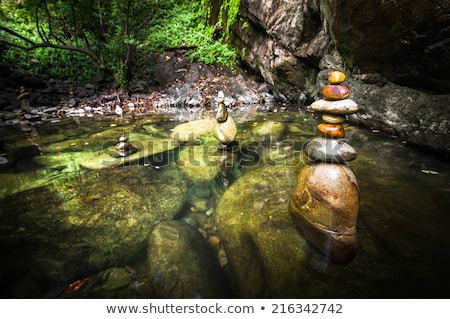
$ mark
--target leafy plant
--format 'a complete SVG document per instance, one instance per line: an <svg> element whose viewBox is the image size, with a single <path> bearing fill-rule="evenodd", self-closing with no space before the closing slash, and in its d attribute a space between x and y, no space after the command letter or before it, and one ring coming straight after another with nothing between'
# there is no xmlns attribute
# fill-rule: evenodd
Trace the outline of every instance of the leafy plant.
<svg viewBox="0 0 450 319"><path fill-rule="evenodd" d="M206 19L209 14L207 7L202 5L202 1L174 0L146 0L142 1L134 0L2 0L0 4L0 49L1 63L33 71L49 77L68 77L72 79L87 80L100 70L112 75L119 85L126 88L134 76L144 73L145 57L168 48L186 47L190 57L197 61L209 64L222 64L232 67L236 64L236 54L233 48L226 42L226 38L213 39L214 27L206 24ZM239 0L231 0L229 10L238 8ZM230 22L232 15L228 15Z"/></svg>
<svg viewBox="0 0 450 319"><path fill-rule="evenodd" d="M155 51L161 50L169 48L184 47L188 49L188 54L193 60L210 65L225 65L232 68L236 65L236 54L232 46L226 43L223 38L218 40L213 40L214 26L205 24L205 12L202 8L200 3L193 3L185 0L184 2L164 12L164 17L154 19L154 25L149 29L148 38L149 48Z"/></svg>

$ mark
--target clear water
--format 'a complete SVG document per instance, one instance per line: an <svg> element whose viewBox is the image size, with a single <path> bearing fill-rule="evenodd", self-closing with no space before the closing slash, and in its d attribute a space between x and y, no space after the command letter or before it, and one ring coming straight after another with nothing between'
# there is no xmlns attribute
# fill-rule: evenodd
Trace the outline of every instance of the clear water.
<svg viewBox="0 0 450 319"><path fill-rule="evenodd" d="M153 226L162 220L179 219L195 225L202 231L214 228L214 212L221 196L232 183L257 167L274 164L270 160L249 162L244 167L233 165L227 173L209 181L186 179L177 166L178 148L116 168L95 170L80 166L80 161L86 153L101 153L116 142L122 131L137 137L167 138L175 126L186 119L185 115L176 115L139 117L136 122L112 118L96 119L67 119L60 122L35 125L31 131L24 131L18 126L0 126L0 134L4 142L4 152L9 162L0 165L0 296L4 298L56 298L67 285L77 280L100 273L108 268L125 267L129 276L145 273L146 253L146 240ZM317 278L310 279L321 283L315 287L308 287L312 297L443 297L448 298L450 258L450 165L447 157L415 148L397 138L346 124L346 140L358 151L358 158L349 164L358 179L361 197L358 227L359 246L363 247L356 257L368 268L355 271L349 266L331 267ZM279 145L292 151L285 161L286 165L297 165L302 159L302 144L315 135L316 118L311 114L288 111L268 114L245 112L233 114L242 135L268 120L284 123L287 128L280 136L266 143L259 143L259 155ZM112 289L100 297L153 297L142 280L137 282L134 296ZM153 211L163 211L167 215L152 216ZM193 190L204 195L192 196ZM345 282L337 278L342 274ZM197 143L206 142L200 138Z"/></svg>

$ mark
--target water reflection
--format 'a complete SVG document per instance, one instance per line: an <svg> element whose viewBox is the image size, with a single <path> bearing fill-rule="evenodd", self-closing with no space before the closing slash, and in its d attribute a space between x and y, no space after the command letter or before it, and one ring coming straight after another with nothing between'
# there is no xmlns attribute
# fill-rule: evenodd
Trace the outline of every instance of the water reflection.
<svg viewBox="0 0 450 319"><path fill-rule="evenodd" d="M207 279L213 292L222 291L221 297L241 297L242 290L233 286L239 279L229 261L231 245L223 244L215 219L220 200L236 181L246 181L246 176L258 176L259 181L248 180L248 186L256 182L259 188L249 200L255 213L264 211L272 202L281 207L288 198L299 168L306 159L301 147L315 135L316 120L313 115L299 112L281 112L270 114L232 114L238 126L238 144L230 150L216 151L217 142L212 135L199 136L193 142L166 145L157 141L171 141L171 130L180 123L168 116L146 117L131 123L117 122L113 119L69 121L37 125L32 135L14 127L0 127L8 163L0 165L0 214L1 296L7 298L82 297L120 298L172 296L185 282L202 285L198 276ZM448 297L444 287L449 283L446 274L450 259L447 254L450 244L446 226L450 221L450 193L449 164L442 158L411 147L394 138L348 125L345 138L358 152L358 158L349 164L357 177L360 186L361 204L358 225L358 256L348 267L330 264L309 248L302 248L309 257L304 275L292 274L293 278L304 277L302 282L310 284L297 293L290 291L290 297ZM116 165L97 167L97 162L124 132L141 151L161 147L155 154L147 153ZM157 250L178 249L179 237L186 244L179 255L188 254L179 260L170 255L169 261L182 264L189 259L199 263L195 269L170 268L184 274L191 272L195 277L173 282L174 274L161 273L152 257ZM174 220L193 226L204 239L204 248L195 234L181 232L179 226L165 223ZM275 183L270 176L277 176L286 182L273 199L256 198L271 194ZM252 174L265 166L278 173L257 175ZM255 279L254 287L263 287L264 283ZM188 251L194 248L196 252L189 257ZM274 291L272 297L285 296ZM202 292L199 297L208 297L208 292ZM266 285L275 278L266 278Z"/></svg>

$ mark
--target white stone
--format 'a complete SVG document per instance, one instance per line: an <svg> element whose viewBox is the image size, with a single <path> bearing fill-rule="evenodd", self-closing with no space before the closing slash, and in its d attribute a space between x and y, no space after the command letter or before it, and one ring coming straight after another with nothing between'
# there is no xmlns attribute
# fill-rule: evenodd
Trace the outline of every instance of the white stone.
<svg viewBox="0 0 450 319"><path fill-rule="evenodd" d="M322 112L334 114L350 114L358 112L359 108L357 104L353 100L349 99L340 100L334 101L321 99L312 103L310 106L311 110Z"/></svg>

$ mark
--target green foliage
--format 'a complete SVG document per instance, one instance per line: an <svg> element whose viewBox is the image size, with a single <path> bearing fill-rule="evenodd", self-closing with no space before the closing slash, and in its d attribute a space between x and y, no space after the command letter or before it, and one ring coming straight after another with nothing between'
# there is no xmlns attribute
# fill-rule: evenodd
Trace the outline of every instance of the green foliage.
<svg viewBox="0 0 450 319"><path fill-rule="evenodd" d="M233 69L236 65L236 52L232 46L228 44L216 41L209 44L206 44L201 46L195 50L193 50L188 53L191 58L205 64L214 65L224 65Z"/></svg>
<svg viewBox="0 0 450 319"><path fill-rule="evenodd" d="M134 76L140 76L152 67L145 64L147 57L154 52L160 52L165 49L183 46L190 48L188 54L194 60L209 64L221 64L233 67L236 63L236 54L233 48L223 39L213 40L214 26L206 25L206 19L209 14L204 0L194 2L187 0L110 0L73 0L69 1L55 0L1 0L0 5L0 48L10 47L7 51L0 51L0 63L36 72L48 77L69 78L79 81L87 81L101 69L111 73L119 85L126 87ZM229 0L227 10L235 13L227 16L230 23L236 18L240 0Z"/></svg>
<svg viewBox="0 0 450 319"><path fill-rule="evenodd" d="M211 65L225 65L232 68L237 64L236 51L222 39L218 40L213 40L214 27L206 24L204 20L206 15L199 2L195 3L186 0L181 2L176 6L169 8L164 11L164 16L158 16L154 18L153 25L149 28L148 37L148 48L153 51L160 51L166 48L174 48L182 46L189 48L188 55L195 61Z"/></svg>
<svg viewBox="0 0 450 319"><path fill-rule="evenodd" d="M0 62L5 65L15 66L15 69L38 74L46 78L70 80L77 82L85 82L90 80L100 71L95 63L88 57L75 52L62 50L51 48L40 48L33 51L26 51L13 47L4 54Z"/></svg>
<svg viewBox="0 0 450 319"><path fill-rule="evenodd" d="M224 8L227 12L227 25L226 23L227 28L226 29L229 34L229 29L237 20L238 14L239 12L240 0L228 0L224 2L223 6Z"/></svg>

